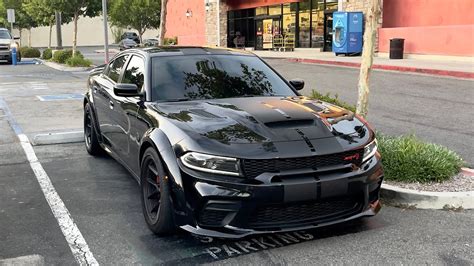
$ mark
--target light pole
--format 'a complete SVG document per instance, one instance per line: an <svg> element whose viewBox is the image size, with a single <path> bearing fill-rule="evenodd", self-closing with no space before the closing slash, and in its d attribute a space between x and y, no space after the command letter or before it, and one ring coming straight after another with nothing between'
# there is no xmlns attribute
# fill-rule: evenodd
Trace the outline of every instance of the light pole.
<svg viewBox="0 0 474 266"><path fill-rule="evenodd" d="M107 0L102 0L103 17L104 25L104 37L105 39L104 43L105 61L106 65L109 61L109 55L108 36L108 31L107 4Z"/></svg>

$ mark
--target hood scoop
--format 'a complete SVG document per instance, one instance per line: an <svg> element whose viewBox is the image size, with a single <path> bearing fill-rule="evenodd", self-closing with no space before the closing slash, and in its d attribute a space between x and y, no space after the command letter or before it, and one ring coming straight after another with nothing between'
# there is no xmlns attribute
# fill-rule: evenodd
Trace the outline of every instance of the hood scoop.
<svg viewBox="0 0 474 266"><path fill-rule="evenodd" d="M286 120L270 122L265 123L266 126L270 128L275 128L279 129L286 128L299 128L310 127L315 126L315 121L311 119L302 119L298 120Z"/></svg>
<svg viewBox="0 0 474 266"><path fill-rule="evenodd" d="M213 114L202 109L189 109L189 112L200 116L202 117L209 118L220 118L222 117Z"/></svg>

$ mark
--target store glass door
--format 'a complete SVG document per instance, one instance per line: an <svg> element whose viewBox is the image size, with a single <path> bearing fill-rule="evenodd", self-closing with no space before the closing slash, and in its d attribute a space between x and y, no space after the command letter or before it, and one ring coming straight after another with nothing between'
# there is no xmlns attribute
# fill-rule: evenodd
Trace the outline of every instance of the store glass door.
<svg viewBox="0 0 474 266"><path fill-rule="evenodd" d="M325 11L324 24L324 46L323 51L332 51L332 47L333 29L333 12L335 11Z"/></svg>
<svg viewBox="0 0 474 266"><path fill-rule="evenodd" d="M256 38L255 49L258 50L262 50L263 48L263 20L256 20Z"/></svg>
<svg viewBox="0 0 474 266"><path fill-rule="evenodd" d="M258 50L265 49L273 49L274 47L273 43L275 36L281 34L281 18L267 18L260 20L256 20L256 44L255 48Z"/></svg>

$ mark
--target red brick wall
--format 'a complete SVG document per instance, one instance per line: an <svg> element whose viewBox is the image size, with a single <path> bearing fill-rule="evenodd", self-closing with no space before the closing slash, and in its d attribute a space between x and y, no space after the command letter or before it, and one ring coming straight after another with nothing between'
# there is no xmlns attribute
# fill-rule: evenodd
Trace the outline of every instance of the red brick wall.
<svg viewBox="0 0 474 266"><path fill-rule="evenodd" d="M166 37L178 37L178 45L196 45L198 46L206 44L205 29L205 11L204 0L168 0L167 11L167 22L166 20L167 28ZM187 10L192 11L192 16L187 18L186 14Z"/></svg>
<svg viewBox="0 0 474 266"><path fill-rule="evenodd" d="M384 0L383 5L383 19L382 28L379 29L379 52L389 52L389 43L391 38L405 38L405 52L415 54L449 55L456 56L474 56L474 47L473 43L474 33L474 0L453 0L449 1L443 0Z"/></svg>

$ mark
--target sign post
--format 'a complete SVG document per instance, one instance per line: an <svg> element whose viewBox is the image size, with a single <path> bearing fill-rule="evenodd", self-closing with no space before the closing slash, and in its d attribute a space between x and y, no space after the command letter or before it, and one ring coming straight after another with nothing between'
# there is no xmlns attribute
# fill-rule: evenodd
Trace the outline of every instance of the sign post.
<svg viewBox="0 0 474 266"><path fill-rule="evenodd" d="M11 22L11 31L13 34L13 24L15 21L15 10L13 9L7 9L7 19L10 24Z"/></svg>
<svg viewBox="0 0 474 266"><path fill-rule="evenodd" d="M109 55L108 36L108 31L107 8L107 0L102 0L103 17L104 27L104 41L105 39L104 45L105 61L106 65L109 61Z"/></svg>

